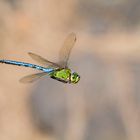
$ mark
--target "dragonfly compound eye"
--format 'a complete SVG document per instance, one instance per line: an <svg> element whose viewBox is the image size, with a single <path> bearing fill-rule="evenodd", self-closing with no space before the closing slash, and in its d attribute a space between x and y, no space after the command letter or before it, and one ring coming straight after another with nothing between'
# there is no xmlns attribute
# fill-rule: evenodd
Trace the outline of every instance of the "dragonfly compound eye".
<svg viewBox="0 0 140 140"><path fill-rule="evenodd" d="M79 79L80 81L80 76L75 72L71 74L71 83L75 83L74 84L78 83Z"/></svg>

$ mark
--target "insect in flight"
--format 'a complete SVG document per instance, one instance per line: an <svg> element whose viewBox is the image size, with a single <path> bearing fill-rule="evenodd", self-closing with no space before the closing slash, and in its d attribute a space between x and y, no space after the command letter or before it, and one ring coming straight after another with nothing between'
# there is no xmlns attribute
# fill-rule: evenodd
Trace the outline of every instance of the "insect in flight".
<svg viewBox="0 0 140 140"><path fill-rule="evenodd" d="M63 45L59 53L59 62L57 63L52 62L36 54L30 52L28 53L30 57L39 63L45 65L44 67L38 65L22 62L10 60L0 60L0 63L2 63L14 65L26 67L28 67L42 71L42 72L29 75L24 77L20 79L20 82L25 83L31 83L46 75L50 76L52 78L64 83L70 83L77 84L80 79L80 77L78 73L74 72L69 68L68 67L68 62L70 54L71 51L76 41L76 37L75 33L72 33L68 35L68 36L65 40Z"/></svg>

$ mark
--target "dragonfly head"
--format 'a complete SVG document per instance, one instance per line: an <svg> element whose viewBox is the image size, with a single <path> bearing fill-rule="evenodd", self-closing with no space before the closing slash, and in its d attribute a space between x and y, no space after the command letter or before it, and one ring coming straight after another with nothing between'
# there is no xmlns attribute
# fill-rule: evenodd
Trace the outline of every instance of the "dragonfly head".
<svg viewBox="0 0 140 140"><path fill-rule="evenodd" d="M71 83L75 84L79 82L80 78L81 77L77 74L79 73L73 72L71 75L70 79Z"/></svg>

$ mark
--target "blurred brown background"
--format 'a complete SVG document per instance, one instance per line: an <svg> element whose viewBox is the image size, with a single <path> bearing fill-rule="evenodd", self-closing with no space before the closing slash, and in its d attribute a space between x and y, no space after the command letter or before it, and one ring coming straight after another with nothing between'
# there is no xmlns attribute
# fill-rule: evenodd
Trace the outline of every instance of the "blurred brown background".
<svg viewBox="0 0 140 140"><path fill-rule="evenodd" d="M29 84L25 85L18 82L21 77L37 71L26 68L0 64L0 140L140 140L140 36L140 1L138 0L74 0L14 0L0 0L0 59L8 59L36 63L27 56L27 52L33 52L43 56L52 61L57 61L60 48L66 36L71 32L77 33L77 41L75 46L72 51L69 63L71 68L76 71L81 75L81 81L76 85L70 85L61 83L46 77L43 78L33 85Z"/></svg>

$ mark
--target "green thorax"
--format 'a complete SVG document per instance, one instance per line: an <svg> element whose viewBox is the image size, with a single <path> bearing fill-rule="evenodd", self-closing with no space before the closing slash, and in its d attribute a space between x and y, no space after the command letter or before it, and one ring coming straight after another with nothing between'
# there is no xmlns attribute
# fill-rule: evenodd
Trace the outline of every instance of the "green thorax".
<svg viewBox="0 0 140 140"><path fill-rule="evenodd" d="M50 74L51 78L59 80L66 83L69 82L70 82L71 72L71 70L69 69L58 69L60 70L56 70Z"/></svg>

